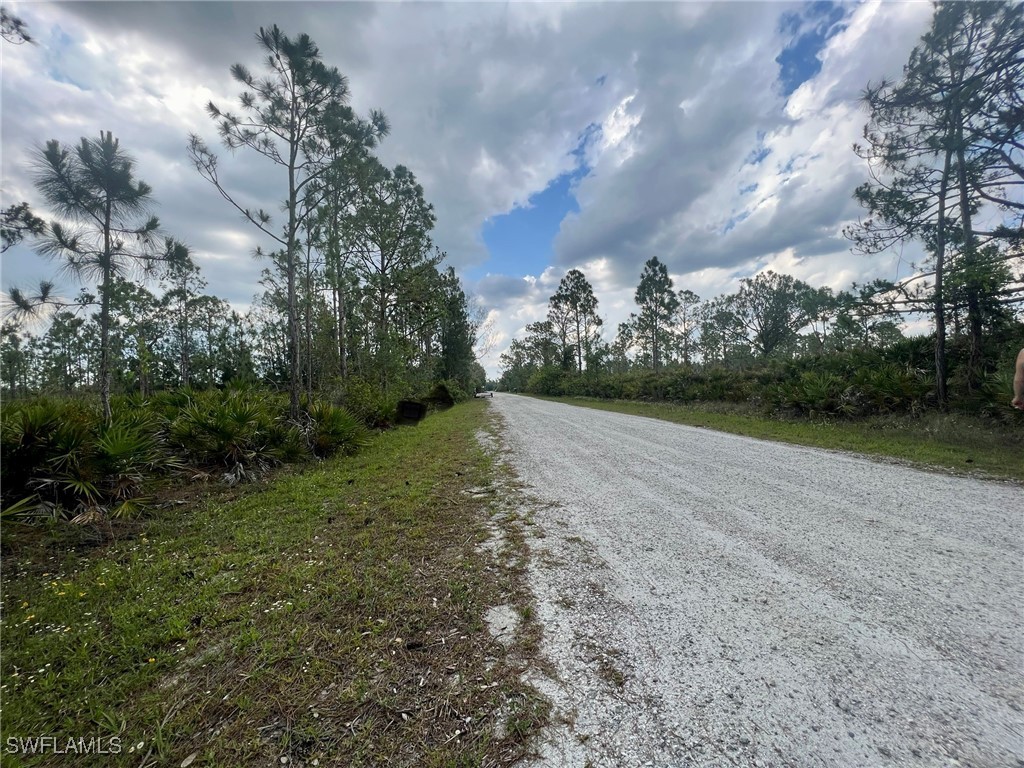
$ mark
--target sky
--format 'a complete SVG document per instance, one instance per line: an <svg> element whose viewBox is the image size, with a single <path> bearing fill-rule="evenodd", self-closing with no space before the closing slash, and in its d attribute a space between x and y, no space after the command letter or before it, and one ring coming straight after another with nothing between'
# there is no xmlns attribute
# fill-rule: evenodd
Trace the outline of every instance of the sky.
<svg viewBox="0 0 1024 768"><path fill-rule="evenodd" d="M568 269L580 268L595 288L608 339L634 308L633 296L644 262L654 255L667 265L676 286L708 299L737 290L739 280L769 269L838 289L878 277L895 279L911 274L920 255L914 248L873 256L853 255L841 230L862 216L852 191L867 178L867 166L852 150L868 117L858 98L870 82L898 78L912 48L931 23L932 5L922 0L844 4L771 2L469 2L447 3L248 2L129 2L9 3L39 44L1 47L2 206L24 201L49 219L31 181L31 155L50 138L71 144L109 129L137 160L137 175L152 187L163 229L189 245L211 292L243 310L260 290L256 247L270 245L196 173L185 152L191 131L217 147L216 130L203 105L237 106L238 89L228 70L237 61L258 70L257 29L277 23L286 34L310 33L327 61L347 75L356 111L384 110L392 128L377 152L383 163L406 165L415 173L438 217L433 237L487 316L488 342L479 351L489 376L497 377L499 356L528 323L545 318L549 298ZM282 172L244 153L218 149L227 187L244 191L252 205L280 210ZM0 263L1 288L30 287L56 270L25 246L5 252ZM66 296L78 292L75 283L57 281Z"/></svg>

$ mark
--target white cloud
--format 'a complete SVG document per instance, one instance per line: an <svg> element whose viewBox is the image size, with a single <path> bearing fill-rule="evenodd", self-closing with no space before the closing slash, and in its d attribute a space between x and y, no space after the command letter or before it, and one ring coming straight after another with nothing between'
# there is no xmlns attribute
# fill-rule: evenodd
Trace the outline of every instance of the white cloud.
<svg viewBox="0 0 1024 768"><path fill-rule="evenodd" d="M520 286L482 278L478 286L503 341L542 315L563 272L578 265L592 281L611 329L629 313L642 262L655 255L667 263L678 284L706 297L734 289L739 277L773 265L813 282L835 285L895 269L892 259L853 259L839 231L860 213L850 196L866 171L850 149L867 118L855 101L867 82L896 75L931 17L931 4L871 2L852 6L844 28L821 51L822 70L785 100L778 87L776 57L788 41L777 20L796 3L503 4L221 3L91 3L14 5L43 44L3 52L3 200L39 203L25 170L28 147L52 137L69 143L110 128L137 157L139 176L152 184L167 231L188 241L197 253L213 292L244 304L256 289L261 266L249 254L263 239L193 171L184 153L187 132L198 131L215 147L215 128L202 109L208 100L232 107L238 90L227 72L232 62L258 63L255 29L276 22L289 34L310 31L327 60L349 76L355 109L383 108L393 129L379 150L385 163L405 163L416 173L439 217L435 240L462 273L474 265L494 272L480 234L484 221L529 204L529 197L578 164L572 153L587 126L600 125L600 133L586 146L586 162L593 170L574 187L580 210L563 221L551 267ZM248 155L223 153L221 168L231 188L245 192L246 203L277 211L281 178ZM53 270L22 248L4 255L4 285L24 284ZM771 153L756 165L743 162L760 146Z"/></svg>

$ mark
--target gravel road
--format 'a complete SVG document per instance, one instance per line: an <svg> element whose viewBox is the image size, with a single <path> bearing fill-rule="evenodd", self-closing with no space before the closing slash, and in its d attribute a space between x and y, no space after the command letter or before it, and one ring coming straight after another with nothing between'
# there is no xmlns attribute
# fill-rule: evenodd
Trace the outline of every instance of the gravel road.
<svg viewBox="0 0 1024 768"><path fill-rule="evenodd" d="M544 744L541 765L650 766L1024 766L1024 489L1014 484L946 476L827 451L767 442L643 418L499 394L491 404L504 420L505 457L525 484L534 518L530 575L544 632L543 648L558 675L536 681L555 702L557 725Z"/></svg>

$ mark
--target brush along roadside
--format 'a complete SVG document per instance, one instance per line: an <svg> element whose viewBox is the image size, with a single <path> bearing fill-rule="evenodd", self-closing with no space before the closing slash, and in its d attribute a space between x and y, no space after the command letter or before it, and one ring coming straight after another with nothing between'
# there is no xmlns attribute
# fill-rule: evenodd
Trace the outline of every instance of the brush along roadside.
<svg viewBox="0 0 1024 768"><path fill-rule="evenodd" d="M762 439L857 453L928 470L988 479L1007 479L1024 483L1024 465L1019 461L1024 444L1024 420L1012 415L1006 423L976 415L932 412L917 416L906 414L872 417L859 420L792 418L769 415L749 405L717 402L679 404L663 402L604 400L594 398L533 396L542 399L571 405L653 418Z"/></svg>
<svg viewBox="0 0 1024 768"><path fill-rule="evenodd" d="M537 642L524 580L525 546L514 521L498 513L497 470L476 435L488 425L487 404L475 400L431 416L416 427L385 432L357 456L326 460L318 468L162 509L135 537L92 549L11 545L4 558L2 690L3 738L53 735L60 744L77 737L106 739L102 765L267 765L511 765L531 753L535 735L548 717L548 703L524 680L535 661ZM508 638L490 634L486 617L494 606L507 606L524 618ZM17 755L24 765L66 765L67 754ZM500 547L486 543L502 531Z"/></svg>

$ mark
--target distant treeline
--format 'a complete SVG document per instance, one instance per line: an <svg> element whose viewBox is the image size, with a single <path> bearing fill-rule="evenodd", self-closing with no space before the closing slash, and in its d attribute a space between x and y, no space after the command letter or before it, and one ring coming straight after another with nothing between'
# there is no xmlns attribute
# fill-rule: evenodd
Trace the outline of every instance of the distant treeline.
<svg viewBox="0 0 1024 768"><path fill-rule="evenodd" d="M804 412L852 415L933 406L983 409L1010 399L1013 358L1024 343L1021 309L1024 297L1024 18L1017 4L1002 2L936 3L931 29L913 50L900 81L869 84L862 100L869 113L862 143L853 150L867 162L869 179L853 193L868 215L844 231L855 254L881 253L913 240L924 247L928 262L900 282L878 280L837 293L770 270L741 280L738 292L705 301L689 290L675 286L665 265L656 256L645 263L634 297L638 309L605 341L595 293L582 271L570 271L549 302L548 319L527 326L501 358L503 389L610 397L754 401ZM906 316L931 319L933 332L925 339L904 339Z"/></svg>

